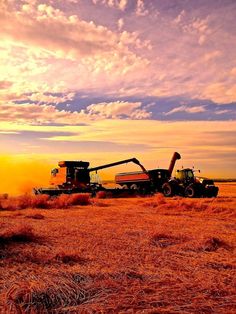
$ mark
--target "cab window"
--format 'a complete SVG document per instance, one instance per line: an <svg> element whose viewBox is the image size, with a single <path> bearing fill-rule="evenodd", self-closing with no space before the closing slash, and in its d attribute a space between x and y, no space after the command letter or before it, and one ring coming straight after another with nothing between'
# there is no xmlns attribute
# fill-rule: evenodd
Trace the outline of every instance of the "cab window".
<svg viewBox="0 0 236 314"><path fill-rule="evenodd" d="M58 169L56 168L51 170L51 175L55 177L58 172Z"/></svg>
<svg viewBox="0 0 236 314"><path fill-rule="evenodd" d="M188 177L191 178L193 177L193 172L192 171L188 171L187 174Z"/></svg>

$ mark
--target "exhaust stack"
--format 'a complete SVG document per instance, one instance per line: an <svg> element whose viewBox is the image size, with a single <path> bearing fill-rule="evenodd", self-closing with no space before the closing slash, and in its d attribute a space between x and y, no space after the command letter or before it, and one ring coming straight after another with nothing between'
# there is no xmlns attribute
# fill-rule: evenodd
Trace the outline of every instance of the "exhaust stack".
<svg viewBox="0 0 236 314"><path fill-rule="evenodd" d="M177 160L181 159L181 155L177 152L175 152L172 157L169 167L168 171L169 171L171 177L175 164L176 160Z"/></svg>

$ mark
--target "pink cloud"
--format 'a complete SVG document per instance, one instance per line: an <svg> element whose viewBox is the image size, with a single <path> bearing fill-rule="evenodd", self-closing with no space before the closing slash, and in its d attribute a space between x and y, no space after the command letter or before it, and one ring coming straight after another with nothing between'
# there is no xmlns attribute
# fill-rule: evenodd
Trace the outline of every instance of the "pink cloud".
<svg viewBox="0 0 236 314"><path fill-rule="evenodd" d="M90 23L79 19L77 15L66 16L61 10L57 9L52 6L44 4L35 5L29 4L24 4L19 11L14 11L9 5L5 7L5 10L1 11L0 16L2 24L0 32L3 38L7 38L27 45L31 45L45 49L56 53L63 54L63 56L71 58L76 57L92 56L107 53L123 55L132 54L127 48L127 43L131 45L139 46L137 35L135 36L126 32L126 36L117 34L105 27L97 25L91 21ZM123 8L126 2L120 0L119 5Z"/></svg>
<svg viewBox="0 0 236 314"><path fill-rule="evenodd" d="M132 120L139 120L151 118L151 112L141 108L141 102L134 103L130 102L117 101L117 102L91 104L84 110L71 112L71 111L57 109L55 105L50 105L34 103L30 103L14 104L16 103L1 104L0 109L0 121L9 121L19 123L30 124L61 123L71 125L87 122L90 122L94 120L115 119L122 119L126 117ZM55 96L51 99L52 96L45 96L45 99L41 100L50 103L55 103L58 101ZM36 93L35 99L36 101L38 96ZM65 96L64 98L71 96Z"/></svg>
<svg viewBox="0 0 236 314"><path fill-rule="evenodd" d="M135 102L115 101L117 102L103 103L93 104L87 107L88 113L88 114L92 116L96 116L99 118L119 118L123 116L130 117L128 118L135 119L146 119L151 117L151 112L149 112L145 109L141 109L141 102Z"/></svg>
<svg viewBox="0 0 236 314"><path fill-rule="evenodd" d="M175 108L166 113L165 115L170 115L174 113L180 112L184 112L191 113L191 114L204 112L206 111L205 106L197 106L189 107L185 105L181 105L183 106L177 107Z"/></svg>

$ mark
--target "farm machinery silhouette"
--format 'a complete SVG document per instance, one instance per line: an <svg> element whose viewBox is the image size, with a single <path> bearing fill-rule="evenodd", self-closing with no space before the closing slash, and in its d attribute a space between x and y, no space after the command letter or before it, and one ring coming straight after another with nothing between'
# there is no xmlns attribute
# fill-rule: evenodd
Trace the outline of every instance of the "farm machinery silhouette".
<svg viewBox="0 0 236 314"><path fill-rule="evenodd" d="M125 194L135 194L146 195L161 192L167 197L178 195L184 196L192 198L197 197L216 197L218 193L218 187L215 186L213 180L196 177L194 174L194 170L189 168L177 170L174 177L171 176L177 160L182 159L179 153L175 152L173 155L168 169L156 169L148 170L140 163L138 159L134 158L127 159L91 168L89 168L90 163L85 161L60 161L57 168L53 169L51 172L50 187L44 188L34 188L34 194L47 194L51 196L56 196L62 194L85 193L90 193L93 195L100 191L110 192L113 196ZM115 175L115 183L120 187L111 189L105 188L101 183L92 181L90 174L106 168L117 166L122 164L126 164L132 162L140 167L142 171L119 173Z"/></svg>

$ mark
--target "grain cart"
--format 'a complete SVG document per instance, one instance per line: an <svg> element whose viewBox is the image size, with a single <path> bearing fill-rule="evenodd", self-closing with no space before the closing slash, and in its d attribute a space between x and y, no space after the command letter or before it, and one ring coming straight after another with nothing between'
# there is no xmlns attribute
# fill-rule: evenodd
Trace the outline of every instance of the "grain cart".
<svg viewBox="0 0 236 314"><path fill-rule="evenodd" d="M176 161L182 158L179 153L175 152L173 155L168 169L155 169L146 171L146 172L142 171L119 173L115 176L115 180L116 184L119 184L122 188L129 189L133 189L137 191L142 194L148 194L153 192L162 191L163 184L169 180L172 174Z"/></svg>

